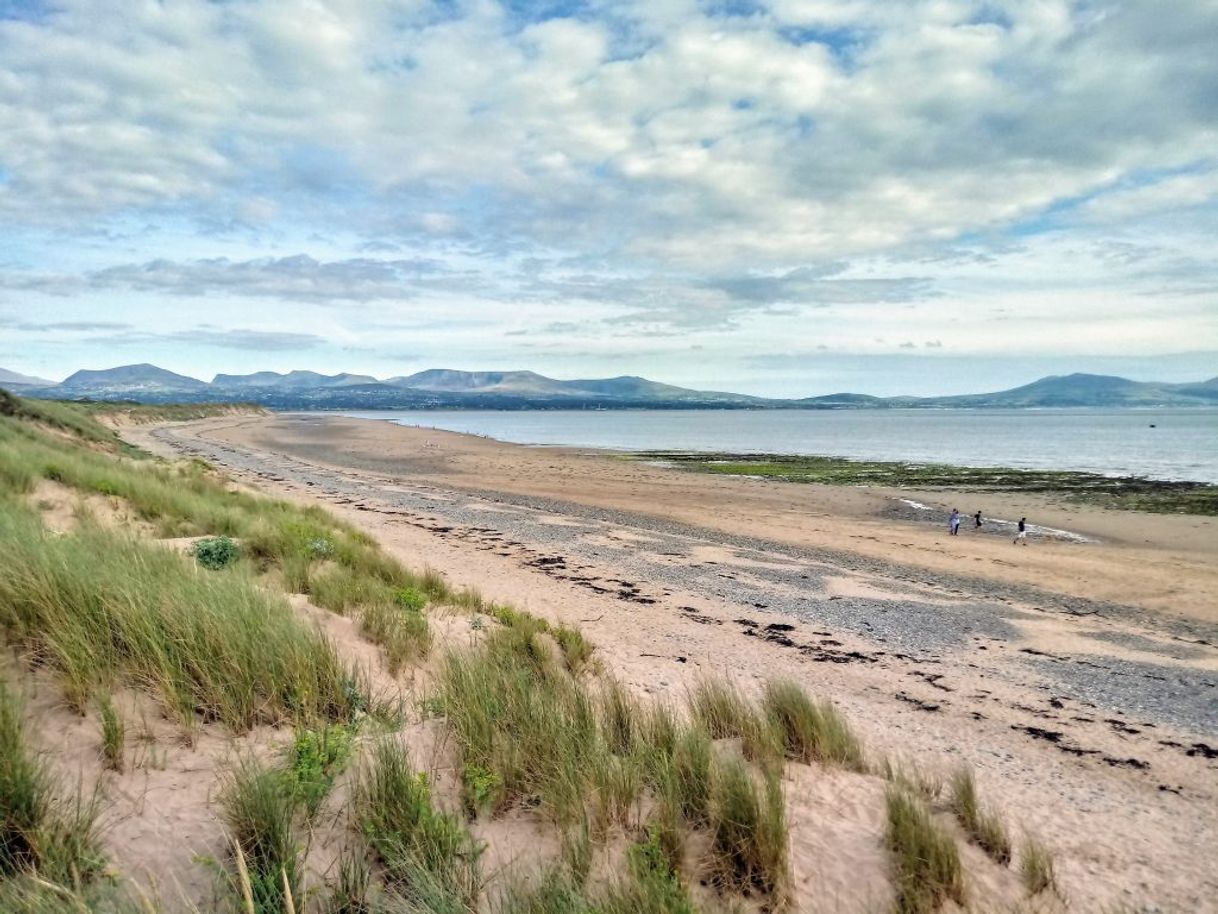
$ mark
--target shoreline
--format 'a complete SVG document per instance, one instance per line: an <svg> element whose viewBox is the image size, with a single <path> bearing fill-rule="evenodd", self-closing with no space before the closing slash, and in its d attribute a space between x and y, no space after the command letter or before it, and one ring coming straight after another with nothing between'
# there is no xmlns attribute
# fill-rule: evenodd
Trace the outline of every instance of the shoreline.
<svg viewBox="0 0 1218 914"><path fill-rule="evenodd" d="M1218 622L1218 519L1109 510L1087 505L1064 504L1034 493L961 494L936 491L789 483L662 469L583 448L532 448L454 432L414 429L390 423L311 414L281 414L262 419L202 422L194 429L229 426L212 437L325 465L385 476L404 476L472 490L493 490L514 496L554 498L608 509L636 510L670 520L730 532L746 528L763 537L796 546L851 552L871 561L892 562L942 573L964 573L1003 584L1036 585L1041 589L1141 607L1164 615ZM1009 538L989 536L946 537L945 521L952 504L944 499L955 498L963 513L1015 519L1026 515L1032 523L1070 531L1100 542L1094 545L1046 542L1013 555ZM904 518L894 508L899 497L943 507L942 524Z"/></svg>
<svg viewBox="0 0 1218 914"><path fill-rule="evenodd" d="M1043 466L1035 463L963 462L945 462L940 459L915 459L833 453L807 450L767 451L724 449L709 446L669 447L644 447L599 443L518 440L466 429L454 429L374 415L375 410L285 410L277 415L307 417L311 416L380 422L417 430L469 435L501 443L533 448L579 449L620 456L652 456L656 459L721 460L747 459L779 463L797 460L821 460L863 465L868 464L910 468L930 467L965 472L1028 474L1053 474L1166 488L1192 487L1218 490L1218 477L1212 480L1177 475L1169 476L1129 471ZM593 410L437 410L456 414L485 413L505 415L564 413L583 416ZM1067 412L1071 407L1054 410L990 410L989 414L1008 415L1025 412ZM613 410L620 412L689 414L691 410ZM978 412L952 409L932 412ZM768 413L774 410L743 410L754 413ZM842 410L821 410L816 413L838 413ZM411 411L411 419L427 411ZM924 413L933 410L913 410L905 412ZM1100 408L1076 408L1082 410L1091 409L1109 412ZM384 410L388 415L402 411ZM742 412L742 410L717 411L712 412Z"/></svg>

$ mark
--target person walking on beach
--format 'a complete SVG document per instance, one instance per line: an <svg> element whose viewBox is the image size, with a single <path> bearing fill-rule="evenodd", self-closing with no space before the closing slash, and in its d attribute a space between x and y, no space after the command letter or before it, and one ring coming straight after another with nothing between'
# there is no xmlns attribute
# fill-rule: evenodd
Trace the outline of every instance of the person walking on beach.
<svg viewBox="0 0 1218 914"><path fill-rule="evenodd" d="M1026 517L1022 517L1018 523L1018 531L1016 536L1012 542L1016 544L1022 542L1023 545L1027 545Z"/></svg>
<svg viewBox="0 0 1218 914"><path fill-rule="evenodd" d="M955 508L953 508L949 520L949 525L950 535L958 535L961 518L959 511Z"/></svg>
<svg viewBox="0 0 1218 914"><path fill-rule="evenodd" d="M974 516L974 530L981 528L983 524L982 517L982 513L979 509Z"/></svg>

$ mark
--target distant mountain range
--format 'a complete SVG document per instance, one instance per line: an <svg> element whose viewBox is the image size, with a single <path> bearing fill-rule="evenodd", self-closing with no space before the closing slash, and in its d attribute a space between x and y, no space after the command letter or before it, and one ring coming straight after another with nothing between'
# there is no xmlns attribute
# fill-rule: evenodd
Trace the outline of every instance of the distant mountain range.
<svg viewBox="0 0 1218 914"><path fill-rule="evenodd" d="M55 382L40 378L25 375L0 368L0 387L12 388L54 386Z"/></svg>
<svg viewBox="0 0 1218 914"><path fill-rule="evenodd" d="M246 375L219 374L209 383L148 364L138 364L109 369L77 371L60 384L0 369L0 386L25 395L58 399L130 400L144 402L240 401L257 403L275 409L391 409L474 408L492 409L753 408L818 409L1218 406L1218 377L1195 383L1137 382L1117 377L1083 374L1047 377L1020 387L999 392L941 397L883 397L843 393L796 399L771 399L723 392L693 390L630 376L603 379L557 380L528 371L477 372L437 369L381 380L365 375L344 373L329 376L309 371L276 372L264 371Z"/></svg>

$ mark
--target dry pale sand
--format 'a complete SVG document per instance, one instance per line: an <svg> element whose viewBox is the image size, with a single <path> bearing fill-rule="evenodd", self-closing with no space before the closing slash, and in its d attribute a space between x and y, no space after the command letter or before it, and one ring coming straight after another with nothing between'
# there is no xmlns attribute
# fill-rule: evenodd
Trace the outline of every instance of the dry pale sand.
<svg viewBox="0 0 1218 914"><path fill-rule="evenodd" d="M1218 829L1218 575L1211 519L1147 516L1058 507L1013 495L960 506L1079 532L1099 540L1091 545L1039 540L1025 549L996 536L947 537L939 525L892 518L893 493L695 475L572 450L523 448L462 436L334 417L223 418L126 434L161 452L204 456L242 480L289 498L318 502L363 527L409 564L439 569L454 583L585 630L608 669L641 693L676 699L701 672L727 672L750 690L772 676L790 676L840 705L873 751L945 773L962 763L973 765L982 792L1019 834L1035 833L1058 853L1058 876L1074 910L1218 910L1218 873L1212 852ZM801 769L787 780L797 911L880 911L891 896L882 848L882 789L874 779ZM1019 895L1014 874L989 865L968 849L975 898L1004 904ZM924 493L920 498L942 504L944 493Z"/></svg>

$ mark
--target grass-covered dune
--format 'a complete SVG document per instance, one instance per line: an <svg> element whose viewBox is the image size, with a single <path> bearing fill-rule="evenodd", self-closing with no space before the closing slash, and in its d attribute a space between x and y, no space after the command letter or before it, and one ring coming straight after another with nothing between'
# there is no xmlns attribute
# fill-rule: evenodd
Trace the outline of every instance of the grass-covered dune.
<svg viewBox="0 0 1218 914"><path fill-rule="evenodd" d="M930 490L1040 493L1111 508L1161 513L1218 515L1218 485L1191 482L1154 480L1141 477L1111 477L1088 472L976 467L858 460L836 457L787 455L649 451L632 454L636 459L662 461L682 468L716 474L770 478L790 482L853 486L878 486Z"/></svg>
<svg viewBox="0 0 1218 914"><path fill-rule="evenodd" d="M891 867L867 876L889 886L896 912L921 914L969 897L959 843L976 842L1004 870L1015 860L1028 871L1028 892L1044 900L1055 890L1051 856L1040 844L1014 854L1001 816L982 803L967 772L956 777L953 798L941 798L935 783L868 753L836 709L790 681L773 680L755 697L720 679L699 679L676 704L644 700L617 681L579 631L450 589L439 575L409 571L359 530L322 510L251 494L198 461L163 462L122 443L86 405L38 403L0 395L0 629L19 659L0 686L0 911L22 914L165 914L183 909L220 914L605 914L781 911L794 899L787 783L794 768L888 782L884 845ZM188 743L203 731L229 739L222 774L200 795L221 838L209 848L216 891L181 904L122 873L141 861L109 859L105 825L113 796L138 793L139 774L128 769L131 720L111 697L121 691L151 703ZM63 705L96 723L97 785L61 781L38 743L19 694L33 677L53 682ZM380 647L379 681L417 686L389 697L297 606L301 594L315 607L351 618L362 638ZM491 825L508 822L539 836L534 857L492 866ZM49 524L47 504L66 492L77 501L71 523ZM316 837L323 834L337 856L320 872L310 864ZM249 740L254 727L282 732L270 754ZM466 619L461 639L443 641L436 633L455 617Z"/></svg>

